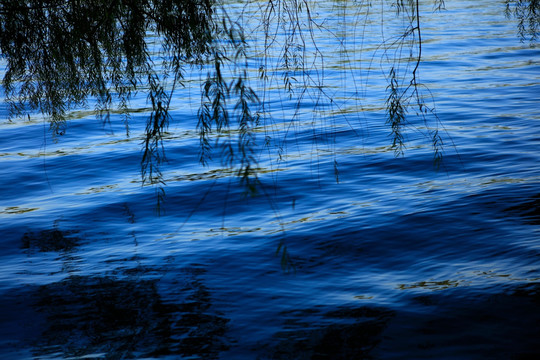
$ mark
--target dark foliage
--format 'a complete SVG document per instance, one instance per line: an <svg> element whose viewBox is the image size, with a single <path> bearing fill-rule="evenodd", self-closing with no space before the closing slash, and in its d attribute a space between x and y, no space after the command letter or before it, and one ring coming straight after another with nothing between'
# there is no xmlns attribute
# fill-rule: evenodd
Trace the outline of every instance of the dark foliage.
<svg viewBox="0 0 540 360"><path fill-rule="evenodd" d="M71 276L63 281L41 286L35 295L37 312L47 316L47 324L40 337L34 340L36 356L40 357L60 352L68 356L78 357L105 353L107 359L121 359L139 357L150 357L154 358L173 355L180 358L196 358L215 359L221 351L228 349L226 335L228 320L212 311L210 295L207 289L195 279L179 289L183 299L169 299L165 301L158 292L156 280L141 280L136 276L123 280L106 277L93 277ZM145 269L134 269L131 275L141 275Z"/></svg>
<svg viewBox="0 0 540 360"><path fill-rule="evenodd" d="M171 99L176 89L182 86L185 73L193 67L208 74L201 84L201 98L197 128L200 138L200 163L205 164L211 159L214 149L219 149L223 167L240 179L248 193L256 194L259 183L258 149L266 148L281 161L289 131L272 130L271 110L266 95L267 90L279 83L288 102L293 104L294 112L288 126L301 126L295 123L302 103L307 99L315 103L314 117L325 112L327 107L340 107L324 87L325 56L316 44L319 35L334 37L346 53L346 41L329 31L313 9L317 3L304 0L275 0L259 4L260 24L251 24L257 20L232 17L221 3L214 0L44 0L5 0L0 3L0 58L6 65L2 83L12 119L38 112L47 116L54 134L61 135L66 132L66 117L72 109L93 105L99 118L108 123L112 111L120 113L129 136L130 100L137 91L146 94L151 108L143 138L142 173L143 184L157 185L158 206L164 196L161 166L166 160L163 141L171 118L169 111ZM426 103L430 97L419 79L419 70L422 58L421 8L417 0L391 0L389 15L370 13L373 4L355 1L344 5L343 11L365 11L365 22L380 15L380 23L387 24L390 17L398 17L401 29L395 37L383 39L377 54L382 56L380 66L387 81L386 120L395 154L402 155L407 143L406 132L411 128L424 134L432 146L436 165L441 162L443 142L438 130L438 119L433 106ZM537 39L539 17L539 0L506 0L507 14L517 17L520 37ZM249 74L251 59L259 69L258 80ZM244 33L249 22L250 31L255 29L261 38L250 38ZM264 145L256 140L257 126L264 132ZM443 0L433 0L435 10L445 9ZM419 131L418 122L410 122L411 115L424 121ZM334 158L336 181L339 181L338 161ZM252 54L249 44L255 44L258 50ZM331 134L323 134L317 138L331 139ZM257 93L252 85L257 80Z"/></svg>

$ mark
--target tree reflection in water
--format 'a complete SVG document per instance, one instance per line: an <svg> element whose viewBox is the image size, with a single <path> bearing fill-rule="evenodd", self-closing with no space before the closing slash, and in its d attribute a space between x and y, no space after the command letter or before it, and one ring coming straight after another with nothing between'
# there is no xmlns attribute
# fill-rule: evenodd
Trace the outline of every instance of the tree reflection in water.
<svg viewBox="0 0 540 360"><path fill-rule="evenodd" d="M144 267L140 265L113 273L96 276L78 276L75 264L80 258L76 253L83 240L74 235L76 231L62 230L56 225L51 229L25 233L21 239L22 247L30 258L39 253L58 253L62 266L62 272L69 275L64 280L37 287L32 286L11 292L9 297L0 303L8 310L17 304L17 313L1 315L6 318L0 329L0 334L10 330L4 325L14 326L21 330L6 337L10 343L20 343L24 349L28 341L32 344L34 356L72 357L97 356L109 359L140 357L159 357L168 355L212 359L218 357L219 352L228 349L228 340L225 336L229 320L214 311L211 305L211 294L198 278L205 272L199 267L180 268L181 284L165 288L159 282L165 273L165 269ZM123 260L138 260L132 258Z"/></svg>
<svg viewBox="0 0 540 360"><path fill-rule="evenodd" d="M278 343L267 349L266 359L333 359L337 360L354 359L369 359L371 352L381 340L381 335L389 320L394 316L394 312L383 308L367 307L342 307L324 314L316 309L307 309L288 312L280 314L286 319L286 329L275 336ZM322 315L322 320L317 324L306 322L305 317Z"/></svg>
<svg viewBox="0 0 540 360"><path fill-rule="evenodd" d="M80 239L72 235L75 231L65 232L55 227L52 229L44 230L37 233L29 232L25 233L22 239L22 248L27 249L31 252L37 250L41 252L60 251L71 251L79 245Z"/></svg>
<svg viewBox="0 0 540 360"><path fill-rule="evenodd" d="M58 354L65 356L104 356L108 359L139 357L156 357L167 355L193 356L208 359L216 358L219 352L228 348L227 341L224 336L227 328L228 319L212 312L209 291L197 281L191 281L181 290L186 296L183 302L174 303L173 299L165 300L157 290L157 280L121 279L110 277L72 276L65 280L40 287L37 293L36 309L47 316L45 328L35 345L35 356Z"/></svg>
<svg viewBox="0 0 540 360"><path fill-rule="evenodd" d="M19 324L27 323L30 318L36 319L34 324L26 325L25 331L32 333L33 355L37 357L103 357L110 359L172 356L211 359L217 358L230 348L229 344L233 341L227 333L229 320L212 308L210 292L199 279L205 270L196 266L179 270L180 281L176 287L161 281L167 269L138 266L106 275L94 276L69 275L64 280L24 290L24 294L14 294L15 298L33 299L19 315L14 315L13 322ZM279 315L284 320L284 330L277 333L255 352L259 358L285 359L304 359L330 358L339 359L361 359L368 358L381 339L381 334L395 312L385 309L362 307L343 307L325 313L319 309L300 309L284 312ZM74 256L82 240L73 236L74 231L63 231L56 226L52 229L26 233L21 239L23 247L31 257L37 252L57 252L64 261L66 256ZM64 263L64 268L74 267Z"/></svg>

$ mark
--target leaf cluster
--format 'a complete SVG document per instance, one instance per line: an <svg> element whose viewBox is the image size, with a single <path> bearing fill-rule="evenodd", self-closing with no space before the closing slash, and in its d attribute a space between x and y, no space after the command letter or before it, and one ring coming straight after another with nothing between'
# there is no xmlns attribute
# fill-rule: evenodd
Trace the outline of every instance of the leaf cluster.
<svg viewBox="0 0 540 360"><path fill-rule="evenodd" d="M66 112L73 108L86 106L89 98L96 99L96 108L99 114L107 116L115 100L125 109L132 94L140 88L149 85L156 76L152 63L147 34L151 32L163 39L164 49L170 60L165 64L175 74L180 74L182 63L201 60L207 52L212 39L212 2L204 0L168 0L164 1L142 0L48 0L42 1L4 0L0 6L0 43L1 57L7 61L7 69L2 80L12 117L31 111L38 111L50 117L52 125L57 129L64 124ZM150 97L156 100L162 97L159 88L150 86Z"/></svg>
<svg viewBox="0 0 540 360"><path fill-rule="evenodd" d="M532 44L538 40L540 25L540 0L505 0L506 6L506 15L509 17L515 17L518 21L518 33L522 42L528 39Z"/></svg>

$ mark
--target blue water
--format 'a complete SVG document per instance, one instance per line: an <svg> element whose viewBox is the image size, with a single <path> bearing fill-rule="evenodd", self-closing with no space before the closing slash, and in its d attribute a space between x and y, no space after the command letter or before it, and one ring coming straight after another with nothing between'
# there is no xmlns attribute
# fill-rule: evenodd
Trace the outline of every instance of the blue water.
<svg viewBox="0 0 540 360"><path fill-rule="evenodd" d="M516 20L504 16L504 1L447 1L447 11L433 13L431 4L422 4L423 44L419 81L427 87L423 92L441 121L431 118L427 126L437 126L445 145L443 162L438 171L434 166L432 148L423 122L410 113L411 124L404 156L395 158L384 113L385 80L380 73L389 67L381 58L379 22L364 25L366 8L352 2L318 4L316 13L336 37L325 37L317 31L319 45L325 55L325 87L337 106L320 108L314 95L302 99L298 115L291 124L294 102L283 93L279 77L266 94L273 116L258 129L260 144L266 134L285 142L281 161L274 149L259 148L261 190L258 197L246 197L238 179L220 165L219 158L206 169L198 164L197 109L200 88L196 71L175 94L171 107L172 120L165 143L168 162L163 168L166 197L161 216L157 216L155 187L140 185L141 142L149 107L142 92L132 100L131 136L127 138L120 116L112 115L110 124L102 124L89 108L71 112L66 133L53 139L45 119L38 114L8 123L5 103L1 103L0 148L0 359L106 358L269 359L483 359L537 358L540 335L540 100L540 50L533 44L519 39ZM283 268L280 256L285 245L291 261ZM394 21L387 15L389 25L384 37L391 37ZM336 38L344 39L348 52L341 52ZM246 21L259 3L254 1L245 14ZM253 59L253 77L257 79L258 59Z"/></svg>

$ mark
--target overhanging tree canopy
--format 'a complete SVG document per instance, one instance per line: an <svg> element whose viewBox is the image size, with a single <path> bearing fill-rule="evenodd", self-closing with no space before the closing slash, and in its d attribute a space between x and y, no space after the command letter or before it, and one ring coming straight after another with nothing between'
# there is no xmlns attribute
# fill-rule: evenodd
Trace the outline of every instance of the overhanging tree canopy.
<svg viewBox="0 0 540 360"><path fill-rule="evenodd" d="M245 34L243 22L227 13L227 7L215 0L4 0L0 5L0 57L7 63L2 83L12 119L36 111L48 116L53 132L61 135L65 130L67 113L72 109L88 105L89 99L95 100L95 112L105 121L109 121L111 110L120 111L129 135L129 101L136 92L146 92L151 108L144 135L142 166L143 182L162 183L160 165L164 158L162 139L170 120L169 107L173 94L182 83L185 72L192 68L204 69L209 73L201 85L201 102L198 110L201 162L205 163L218 143L226 166L233 169L250 190L254 190L257 179L254 128L264 123L268 105L263 94L254 91L248 74L250 54L249 41L262 43L262 60L259 64L259 80L268 85L276 77L280 78L286 94L299 106L308 91L314 91L324 98L324 79L313 80L308 71L324 66L324 55L318 52L314 32L325 31L324 24L312 12L317 3L304 0L275 0L259 3L261 18L257 27L264 38L252 39ZM402 34L387 43L381 44L388 66L385 73L387 79L386 120L396 154L402 154L405 143L402 130L407 126L406 114L411 111L426 121L438 121L422 95L418 75L422 54L422 38L419 0L393 0L388 3L393 16L400 17L405 25ZM508 14L517 15L521 37L536 40L539 19L539 0L505 0ZM442 142L436 126L427 127L426 135L433 147L436 163L441 159ZM403 52L408 53L405 67L399 67ZM371 6L362 2L352 1L350 7ZM277 33L287 34L284 42L276 42ZM432 0L436 9L443 7L443 0ZM269 54L278 54L277 61L271 63ZM226 131L229 135L225 138L218 136Z"/></svg>

